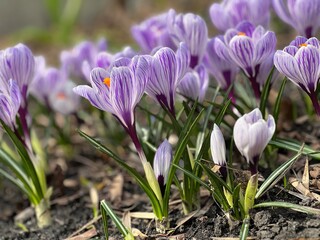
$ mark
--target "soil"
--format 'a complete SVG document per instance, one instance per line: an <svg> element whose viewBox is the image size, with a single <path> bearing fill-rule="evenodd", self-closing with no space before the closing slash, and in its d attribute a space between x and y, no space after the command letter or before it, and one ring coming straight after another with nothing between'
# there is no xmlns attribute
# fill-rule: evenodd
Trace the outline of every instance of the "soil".
<svg viewBox="0 0 320 240"><path fill-rule="evenodd" d="M4 193L0 200L0 208L3 209L0 219L0 240L23 239L104 239L104 234L101 219L93 217L92 205L89 192L91 186L95 186L99 193L99 198L111 202L113 209L120 215L125 212L151 212L148 200L127 174L122 172L110 159L97 153L93 161L82 156L66 162L68 170L62 174L63 170L56 169L51 177L51 182L56 188L52 198L52 211L53 225L43 230L37 228L34 216L32 214L23 222L28 232L23 231L13 221L14 216L29 206L27 199L19 193L17 189L4 179L0 191ZM131 226L138 229L149 237L145 239L218 239L237 238L240 232L241 222L229 222L224 214L206 192L201 199L201 210L192 217L177 227L177 223L185 218L181 212L181 203L172 205L172 211L168 217L172 228L177 228L168 235L156 234L153 221L146 219L131 218ZM320 217L281 208L266 208L264 209L254 209L251 214L249 239L294 239L301 238L320 239ZM306 199L302 200L280 187L275 187L259 201L286 201L319 208L319 202ZM123 239L111 221L109 227L109 239ZM111 197L118 194L112 192L115 182L119 181L119 176L123 177L121 196ZM57 187L62 175L66 180L62 180L61 187ZM91 161L86 164L84 160ZM83 183L85 178L87 183Z"/></svg>

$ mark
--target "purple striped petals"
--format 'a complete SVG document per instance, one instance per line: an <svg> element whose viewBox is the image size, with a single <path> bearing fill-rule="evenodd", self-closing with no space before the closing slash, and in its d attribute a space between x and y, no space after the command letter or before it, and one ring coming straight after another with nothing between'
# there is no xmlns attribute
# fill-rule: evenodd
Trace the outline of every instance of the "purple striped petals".
<svg viewBox="0 0 320 240"><path fill-rule="evenodd" d="M274 54L277 40L274 32L268 31L256 42L255 41L254 60L254 64L256 65L260 64L266 60L270 55Z"/></svg>
<svg viewBox="0 0 320 240"><path fill-rule="evenodd" d="M7 125L12 129L14 129L16 122L16 118L21 102L21 95L19 87L16 81L10 79L6 86L3 86L3 87L0 92L0 119Z"/></svg>
<svg viewBox="0 0 320 240"><path fill-rule="evenodd" d="M133 81L134 81L133 73L131 69L127 67L119 67L117 68L113 68L110 76L111 80L110 91L110 101L114 110L114 113L119 119L126 128L133 126L134 122L134 115L133 111L135 106L135 101L134 97L136 94Z"/></svg>
<svg viewBox="0 0 320 240"><path fill-rule="evenodd" d="M233 37L229 44L230 50L230 55L232 58L237 64L239 66L243 69L248 76L254 75L253 71L254 49L254 45L252 39L246 36L238 35L240 36L237 36Z"/></svg>
<svg viewBox="0 0 320 240"><path fill-rule="evenodd" d="M277 51L274 58L274 63L277 69L282 73L288 77L292 82L300 87L309 94L313 95L316 91L319 80L320 74L320 56L319 41L315 38L311 38L307 40L303 37L298 37L293 41L292 41L290 46L286 47L283 51Z"/></svg>
<svg viewBox="0 0 320 240"><path fill-rule="evenodd" d="M279 50L277 50L274 57L274 62L275 66L278 70L278 71L286 76L294 83L299 86L301 86L301 78L300 70L298 64L296 60L293 56L286 52Z"/></svg>
<svg viewBox="0 0 320 240"><path fill-rule="evenodd" d="M178 49L176 54L177 66L177 72L178 80L176 83L177 86L181 77L183 77L187 70L190 64L190 53L185 43L180 43L180 45Z"/></svg>
<svg viewBox="0 0 320 240"><path fill-rule="evenodd" d="M17 83L21 91L24 99L26 97L28 85L31 83L34 74L35 62L34 57L31 51L28 47L23 44L18 44L15 46L1 51L0 56L0 78L9 81L9 79L14 79Z"/></svg>
<svg viewBox="0 0 320 240"><path fill-rule="evenodd" d="M203 102L208 86L209 82L209 78L206 70L204 66L200 65L196 67L196 68L196 69L186 73L184 77L182 79L178 87L178 92L179 92L184 96L190 98L194 100L198 100L199 102Z"/></svg>
<svg viewBox="0 0 320 240"><path fill-rule="evenodd" d="M160 188L162 192L164 191L164 187L166 184L169 172L173 154L172 153L172 147L170 143L166 140L163 141L163 142L158 148L154 157L153 166L154 173L158 181Z"/></svg>
<svg viewBox="0 0 320 240"><path fill-rule="evenodd" d="M316 90L319 79L320 73L320 65L319 67L320 61L320 53L318 49L310 45L306 46L308 47L301 47L298 51L295 57L299 66L302 79L303 82L306 88L309 92L313 92Z"/></svg>

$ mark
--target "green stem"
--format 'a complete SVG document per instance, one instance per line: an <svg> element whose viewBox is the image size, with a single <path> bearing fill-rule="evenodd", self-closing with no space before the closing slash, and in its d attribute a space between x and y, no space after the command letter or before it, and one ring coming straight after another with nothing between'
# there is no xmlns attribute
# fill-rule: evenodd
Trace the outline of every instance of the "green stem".
<svg viewBox="0 0 320 240"><path fill-rule="evenodd" d="M50 226L52 222L50 208L50 204L49 199L43 198L39 203L38 205L34 206L36 215L37 223L39 228L44 228Z"/></svg>

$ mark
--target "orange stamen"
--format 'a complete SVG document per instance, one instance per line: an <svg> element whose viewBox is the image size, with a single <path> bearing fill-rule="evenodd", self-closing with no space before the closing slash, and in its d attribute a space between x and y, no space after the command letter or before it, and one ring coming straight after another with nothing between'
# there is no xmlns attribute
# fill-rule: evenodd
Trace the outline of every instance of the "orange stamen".
<svg viewBox="0 0 320 240"><path fill-rule="evenodd" d="M305 43L303 43L298 46L300 47L305 47L309 44Z"/></svg>
<svg viewBox="0 0 320 240"><path fill-rule="evenodd" d="M236 35L241 36L246 36L246 33L242 32L238 32L238 34Z"/></svg>
<svg viewBox="0 0 320 240"><path fill-rule="evenodd" d="M59 92L56 96L57 98L61 100L66 99L66 95L62 92Z"/></svg>
<svg viewBox="0 0 320 240"><path fill-rule="evenodd" d="M108 77L104 79L103 82L103 83L109 87L110 87L110 81L111 83L110 77L109 79Z"/></svg>

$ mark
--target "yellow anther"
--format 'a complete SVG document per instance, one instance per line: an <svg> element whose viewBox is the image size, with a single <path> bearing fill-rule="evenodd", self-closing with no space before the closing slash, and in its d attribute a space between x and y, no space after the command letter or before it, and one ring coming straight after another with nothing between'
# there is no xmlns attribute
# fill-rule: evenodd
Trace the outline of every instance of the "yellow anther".
<svg viewBox="0 0 320 240"><path fill-rule="evenodd" d="M110 83L111 81L109 77L108 77L104 79L103 82L103 83L109 87L110 87Z"/></svg>
<svg viewBox="0 0 320 240"><path fill-rule="evenodd" d="M246 33L244 32L238 32L238 34L236 35L241 36L246 36Z"/></svg>
<svg viewBox="0 0 320 240"><path fill-rule="evenodd" d="M305 43L303 43L298 46L300 47L305 47L309 44Z"/></svg>
<svg viewBox="0 0 320 240"><path fill-rule="evenodd" d="M56 96L57 98L61 100L66 99L66 95L62 92L59 92Z"/></svg>

